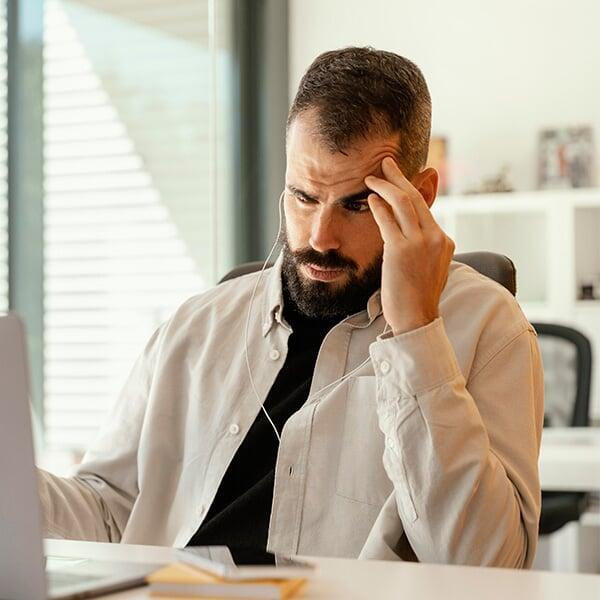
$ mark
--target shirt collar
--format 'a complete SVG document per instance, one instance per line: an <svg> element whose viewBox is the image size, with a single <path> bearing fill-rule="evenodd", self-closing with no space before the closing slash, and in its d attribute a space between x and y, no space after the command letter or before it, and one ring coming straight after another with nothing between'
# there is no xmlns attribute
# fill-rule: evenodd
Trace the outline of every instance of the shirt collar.
<svg viewBox="0 0 600 600"><path fill-rule="evenodd" d="M262 315L262 334L264 338L267 335L276 320L280 325L282 322L283 296L282 289L282 273L283 253L280 253L272 268L269 270L265 298Z"/></svg>
<svg viewBox="0 0 600 600"><path fill-rule="evenodd" d="M379 288L377 291L372 294L368 301L367 306L367 310L368 326L378 317L382 314L381 291Z"/></svg>
<svg viewBox="0 0 600 600"><path fill-rule="evenodd" d="M262 316L262 334L264 338L275 323L283 324L283 318L282 314L283 308L282 271L283 253L280 253L273 267L269 270ZM381 293L379 289L372 294L367 303L367 309L353 315L349 320L352 325L358 327L367 327L371 325L375 319L382 314Z"/></svg>

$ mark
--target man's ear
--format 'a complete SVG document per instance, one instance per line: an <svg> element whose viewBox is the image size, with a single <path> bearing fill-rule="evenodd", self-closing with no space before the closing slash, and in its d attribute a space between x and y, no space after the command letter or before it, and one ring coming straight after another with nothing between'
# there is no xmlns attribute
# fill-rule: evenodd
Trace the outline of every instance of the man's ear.
<svg viewBox="0 0 600 600"><path fill-rule="evenodd" d="M439 174L434 168L428 167L416 175L411 182L413 185L421 194L430 208L435 200L437 193L439 181Z"/></svg>

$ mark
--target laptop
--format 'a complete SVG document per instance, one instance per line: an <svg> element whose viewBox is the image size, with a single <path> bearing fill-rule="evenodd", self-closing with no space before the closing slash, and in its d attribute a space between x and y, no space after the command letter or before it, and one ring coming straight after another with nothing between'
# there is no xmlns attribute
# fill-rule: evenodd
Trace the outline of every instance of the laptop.
<svg viewBox="0 0 600 600"><path fill-rule="evenodd" d="M85 559L71 560L48 558L48 565L44 556L42 518L37 486L37 474L35 469L30 410L28 365L23 324L15 313L0 314L0 600L63 600L92 597L144 584L145 576L161 565L118 563Z"/></svg>

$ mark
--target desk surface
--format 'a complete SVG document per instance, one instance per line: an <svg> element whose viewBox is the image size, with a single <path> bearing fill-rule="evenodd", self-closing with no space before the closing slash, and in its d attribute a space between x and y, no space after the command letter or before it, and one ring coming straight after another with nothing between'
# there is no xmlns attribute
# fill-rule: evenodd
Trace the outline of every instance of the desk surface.
<svg viewBox="0 0 600 600"><path fill-rule="evenodd" d="M540 458L540 477L542 489L547 490L600 491L600 427L582 428L547 428L543 430Z"/></svg>
<svg viewBox="0 0 600 600"><path fill-rule="evenodd" d="M317 564L316 574L298 597L307 600L314 600L342 598L346 600L396 600L400 597L423 600L444 598L444 600L507 600L563 600L570 598L597 600L600 596L600 575L589 575L452 566L324 558L308 558ZM149 546L135 546L54 540L46 540L46 553L51 556L72 557L149 562L171 562L174 558L174 549ZM145 587L104 597L111 600L140 600L150 598Z"/></svg>

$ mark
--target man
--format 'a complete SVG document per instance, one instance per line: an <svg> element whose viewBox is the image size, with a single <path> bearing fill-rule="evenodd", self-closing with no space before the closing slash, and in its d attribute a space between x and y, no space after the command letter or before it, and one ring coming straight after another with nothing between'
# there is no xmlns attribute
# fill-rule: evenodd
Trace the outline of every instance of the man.
<svg viewBox="0 0 600 600"><path fill-rule="evenodd" d="M75 538L177 546L221 543L266 545L275 552L519 567L530 567L535 554L540 501L537 465L542 419L542 372L535 333L509 292L467 267L451 261L454 245L436 223L429 209L436 196L438 175L425 165L430 129L431 102L423 76L413 63L394 54L366 48L348 48L319 55L302 79L288 118L286 188L282 199L285 219L283 252L272 269L234 279L188 301L154 334L132 371L112 416L73 477L62 479L40 471L41 494L48 534Z"/></svg>

